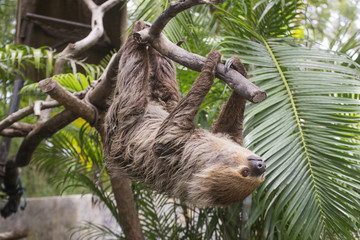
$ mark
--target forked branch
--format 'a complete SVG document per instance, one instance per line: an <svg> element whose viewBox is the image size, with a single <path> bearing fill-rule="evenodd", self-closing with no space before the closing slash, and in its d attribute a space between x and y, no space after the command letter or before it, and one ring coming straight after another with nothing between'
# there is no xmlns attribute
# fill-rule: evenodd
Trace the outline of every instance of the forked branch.
<svg viewBox="0 0 360 240"><path fill-rule="evenodd" d="M90 123L95 123L97 113L90 105L86 103L74 96L64 88L60 84L54 80L50 78L43 80L39 82L39 86L42 90L42 91L46 93L61 104L67 109L75 113L86 120Z"/></svg>
<svg viewBox="0 0 360 240"><path fill-rule="evenodd" d="M14 123L32 114L37 110L34 110L39 108L35 106L40 106L40 110L45 109L57 107L61 105L56 101L50 101L46 102L42 101L38 101L33 104L29 106L19 110L10 115L1 121L0 122L0 132L5 129L9 127ZM36 104L39 103L41 104Z"/></svg>
<svg viewBox="0 0 360 240"><path fill-rule="evenodd" d="M16 167L23 167L29 164L33 153L42 140L46 138L50 137L55 133L69 124L79 116L69 110L64 110L56 115L45 122L41 123L26 136L21 145L16 155L15 164Z"/></svg>
<svg viewBox="0 0 360 240"><path fill-rule="evenodd" d="M19 123L15 123L13 124L8 128L6 128L0 131L0 136L9 137L23 137L27 135L33 128L33 125L31 124L20 122Z"/></svg>
<svg viewBox="0 0 360 240"><path fill-rule="evenodd" d="M75 57L80 53L88 49L97 43L99 39L103 36L104 32L103 19L105 13L110 9L124 0L110 0L106 1L101 5L97 5L91 0L84 0L85 4L87 5L90 10L92 14L92 18L91 23L92 29L88 36L81 40L76 42L77 43L70 44L62 51L60 55L66 55L69 57Z"/></svg>
<svg viewBox="0 0 360 240"><path fill-rule="evenodd" d="M200 72L204 63L206 58L187 51L181 48L167 39L161 32L169 21L179 13L187 9L197 5L206 4L210 3L214 4L224 2L220 0L212 0L205 1L197 0L179 0L181 1L171 2L169 8L164 11L158 18L151 27L138 32L134 36L138 42L149 43L162 54L168 57L172 60L190 69ZM217 77L225 82L238 94L242 97L252 102L257 103L263 101L266 97L266 92L261 89L246 79L246 78L236 71L231 69L229 71L225 71L225 65L219 62L216 69L216 77Z"/></svg>
<svg viewBox="0 0 360 240"><path fill-rule="evenodd" d="M159 37L161 33L165 27L167 23L179 13L197 5L207 4L211 3L212 4L216 4L224 2L224 0L181 0L183 1L170 2L170 6L161 14L160 14L151 27L149 35L154 37L155 38Z"/></svg>

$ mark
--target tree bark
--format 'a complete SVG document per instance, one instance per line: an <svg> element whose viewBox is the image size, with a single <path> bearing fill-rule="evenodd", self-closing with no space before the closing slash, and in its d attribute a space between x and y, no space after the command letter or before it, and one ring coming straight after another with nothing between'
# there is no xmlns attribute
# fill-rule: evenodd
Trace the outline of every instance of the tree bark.
<svg viewBox="0 0 360 240"><path fill-rule="evenodd" d="M242 203L242 210L241 229L241 240L249 240L250 238L250 230L248 229L246 224L247 224L250 214L251 210L252 198L252 194L251 194L245 198Z"/></svg>
<svg viewBox="0 0 360 240"><path fill-rule="evenodd" d="M3 137L2 140L0 148L0 186L4 181L5 173L6 169L5 168L9 152L11 142L11 138L5 137ZM16 112L19 106L20 100L21 98L20 91L23 86L24 82L21 76L19 76L15 81L14 85L12 98L8 112L8 116ZM14 183L10 183L10 185L16 184L17 178L17 173L15 177L16 179ZM9 187L5 185L5 188Z"/></svg>
<svg viewBox="0 0 360 240"><path fill-rule="evenodd" d="M41 90L56 100L67 109L75 113L87 121L91 124L96 122L97 115L97 111L88 104L87 104L73 95L64 88L57 82L51 78L47 78L39 82L39 86Z"/></svg>
<svg viewBox="0 0 360 240"><path fill-rule="evenodd" d="M112 186L114 195L117 205L121 227L125 234L127 240L141 240L145 239L143 235L142 230L138 216L136 207L133 195L131 188L129 179L127 178L115 176L110 176Z"/></svg>

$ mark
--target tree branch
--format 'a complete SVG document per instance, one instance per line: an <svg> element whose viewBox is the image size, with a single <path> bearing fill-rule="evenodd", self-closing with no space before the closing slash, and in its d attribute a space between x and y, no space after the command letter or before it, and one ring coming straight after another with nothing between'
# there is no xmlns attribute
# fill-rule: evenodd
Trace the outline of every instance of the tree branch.
<svg viewBox="0 0 360 240"><path fill-rule="evenodd" d="M190 69L200 72L204 63L206 58L193 53L191 53L181 48L167 39L161 32L169 21L179 13L187 9L200 4L217 3L224 2L221 0L207 0L209 1L201 0L183 0L181 1L171 2L169 8L167 9L159 16L151 27L135 33L134 36L138 42L148 43L162 54L168 57L172 60ZM243 98L255 103L263 101L266 97L266 92L261 89L246 79L246 78L236 71L232 69L226 72L224 64L218 63L216 70L216 77L217 77L225 82L237 93Z"/></svg>
<svg viewBox="0 0 360 240"><path fill-rule="evenodd" d="M75 43L69 44L59 55L65 55L68 57L75 57L80 53L88 49L97 43L99 39L103 36L104 32L103 19L105 12L124 0L109 0L105 2L99 6L95 4L92 0L84 0L85 4L87 5L90 10L92 14L92 19L91 21L92 29L88 36L80 40Z"/></svg>
<svg viewBox="0 0 360 240"><path fill-rule="evenodd" d="M142 233L140 222L138 217L137 212L136 206L131 188L130 182L128 178L124 177L110 175L111 184L112 186L114 195L117 205L118 212L120 216L119 220L123 230L126 235L126 239L143 240L145 239Z"/></svg>
<svg viewBox="0 0 360 240"><path fill-rule="evenodd" d="M50 78L39 81L39 86L41 90L49 95L56 100L67 109L75 113L86 120L91 124L95 122L97 114L94 108L79 99L73 95L64 88L57 82Z"/></svg>
<svg viewBox="0 0 360 240"><path fill-rule="evenodd" d="M34 113L35 110L34 109L36 104L35 103L31 105L15 112L4 119L0 122L0 132L5 129L9 127L14 123L20 120L33 113ZM41 101L42 102L41 107L41 109L45 109L57 107L61 105L56 101L51 101L47 102Z"/></svg>
<svg viewBox="0 0 360 240"><path fill-rule="evenodd" d="M101 10L105 13L113 7L120 3L121 2L125 3L124 2L126 1L122 0L109 0L100 5Z"/></svg>
<svg viewBox="0 0 360 240"><path fill-rule="evenodd" d="M12 231L6 232L4 232L0 233L0 240L11 240L22 239L28 236L28 229L24 228L20 229L17 229Z"/></svg>
<svg viewBox="0 0 360 240"><path fill-rule="evenodd" d="M184 1L180 1L172 2L171 1L169 6L165 11L160 14L151 27L150 31L150 35L156 38L160 36L160 34L165 27L167 23L179 13L197 5L208 4L218 4L224 2L224 0L207 0L209 1L203 0L186 0Z"/></svg>
<svg viewBox="0 0 360 240"><path fill-rule="evenodd" d="M27 135L34 127L34 126L35 125L31 124L21 122L19 123L15 123L13 124L8 128L3 129L0 133L1 136L10 137L23 137Z"/></svg>
<svg viewBox="0 0 360 240"><path fill-rule="evenodd" d="M92 91L89 92L88 97L89 102L96 107L101 110L105 110L106 106L106 102L108 97L112 93L108 90L113 90L116 83L116 77L118 70L118 65L122 54L122 50L120 49L116 54L112 56L109 63L99 79L95 87Z"/></svg>
<svg viewBox="0 0 360 240"><path fill-rule="evenodd" d="M145 29L136 33L135 32L135 37L141 42L148 42L156 49L162 54L168 57L172 60L190 69L200 72L204 63L206 58L193 53L187 51L179 47L175 44L170 41L161 33L159 38L153 38L149 33L151 28L149 29ZM232 69L225 71L225 65L222 63L218 63L216 70L216 77L217 77L225 82L238 94L243 98L255 103L263 101L266 97L266 92L261 89L246 79L246 78L236 71Z"/></svg>
<svg viewBox="0 0 360 240"><path fill-rule="evenodd" d="M19 148L18 152L15 159L16 165L18 167L22 167L28 165L31 159L33 153L42 140L46 138L50 137L55 133L69 124L77 118L79 117L74 113L69 110L64 110L45 122L38 124L24 139L22 143Z"/></svg>
<svg viewBox="0 0 360 240"><path fill-rule="evenodd" d="M7 128L5 129L0 132L0 136L12 138L15 137L24 137L29 133L27 132L15 129Z"/></svg>

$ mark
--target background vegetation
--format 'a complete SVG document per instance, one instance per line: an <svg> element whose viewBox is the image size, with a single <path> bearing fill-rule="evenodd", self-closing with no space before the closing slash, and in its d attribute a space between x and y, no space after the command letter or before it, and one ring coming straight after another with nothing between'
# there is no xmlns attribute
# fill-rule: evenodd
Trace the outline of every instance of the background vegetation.
<svg viewBox="0 0 360 240"><path fill-rule="evenodd" d="M360 237L360 163L359 159L360 107L360 68L359 1L335 1L255 0L247 1L229 0L220 6L204 6L195 8L181 14L167 26L165 33L174 43L184 36L188 37L183 47L204 57L213 48L222 51L224 60L234 55L239 56L248 68L251 81L267 91L268 97L263 103L247 105L245 124L245 145L263 157L267 164L266 181L253 193L250 203L223 208L190 209L181 203L154 193L134 182L133 187L146 239L355 239ZM98 196L117 217L109 182L102 158L101 146L98 134L83 121L78 120L42 144L34 156L32 166L23 172L28 195L33 196L57 194L64 189L66 193L80 192L90 192ZM11 42L14 25L14 0L1 0L0 12L5 24L0 26L3 43L0 48L1 116L6 114L14 76L17 72L16 63L21 60L36 65L39 70L51 69L53 59L45 49L36 50L19 46L5 45ZM222 82L217 80L197 116L198 125L207 129L216 117L221 105L230 93L230 89ZM128 2L130 24L139 19L151 22L167 7L169 1L133 1ZM107 59L101 66L86 65L86 75L69 73L56 77L62 85L73 91L81 91L100 73ZM119 233L115 233L103 226L96 226L89 223L81 229L84 239L96 239L106 235L120 238ZM190 71L182 66L177 66L181 94L186 94L198 73ZM23 92L21 107L44 95L37 90L29 78ZM44 186L48 175L52 186L57 185L57 189L41 187L45 192L38 192L40 185ZM43 179L32 174L34 166L44 173Z"/></svg>

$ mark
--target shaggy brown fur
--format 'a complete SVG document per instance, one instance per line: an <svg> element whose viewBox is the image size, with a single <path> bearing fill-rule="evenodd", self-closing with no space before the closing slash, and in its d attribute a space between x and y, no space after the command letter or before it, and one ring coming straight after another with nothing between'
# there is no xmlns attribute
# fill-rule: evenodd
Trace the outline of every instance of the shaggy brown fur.
<svg viewBox="0 0 360 240"><path fill-rule="evenodd" d="M116 169L109 174L123 174L135 180L142 182L157 191L183 200L192 205L200 207L207 206L224 206L242 200L256 188L264 179L265 165L260 158L250 151L240 146L243 113L245 101L240 99L238 95L232 94L222 111L211 133L202 129L196 129L194 118L204 98L212 86L214 78L216 65L220 60L220 53L213 51L209 54L201 73L186 96L179 102L178 90L175 79L175 69L171 61L150 47L143 44L137 44L131 34L123 49L123 54L120 61L115 95L105 119L105 127L106 135L104 152L105 158L110 169ZM147 26L142 22L137 22L132 31L136 33Z"/></svg>

